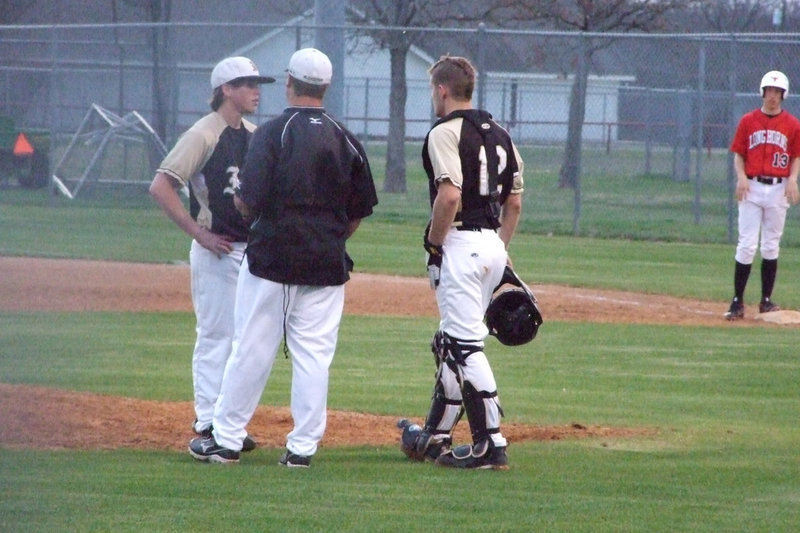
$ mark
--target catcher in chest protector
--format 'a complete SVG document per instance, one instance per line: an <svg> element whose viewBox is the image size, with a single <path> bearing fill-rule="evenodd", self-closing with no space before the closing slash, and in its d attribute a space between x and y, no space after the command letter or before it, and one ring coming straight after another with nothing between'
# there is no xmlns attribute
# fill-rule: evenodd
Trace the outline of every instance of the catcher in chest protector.
<svg viewBox="0 0 800 533"><path fill-rule="evenodd" d="M466 58L443 56L429 70L433 106L438 119L426 137L422 151L423 164L429 181L431 219L422 241L428 256L428 271L440 315L439 327L430 343L437 369L432 401L423 426L413 424L407 419L400 420L401 448L410 459L434 461L438 466L473 469L508 469L507 442L500 430L501 407L493 373L484 350L484 339L492 332L503 342L519 345L534 338L541 320L534 298L528 298L530 313L539 317L527 327L509 327L509 320L517 320L526 314L517 312L521 304L516 293L500 293L491 307L492 297L503 281L509 261L507 250L521 215L523 184L523 162L508 133L485 111L472 108L471 100L475 82L475 69ZM466 412L473 444L451 448L453 428Z"/></svg>

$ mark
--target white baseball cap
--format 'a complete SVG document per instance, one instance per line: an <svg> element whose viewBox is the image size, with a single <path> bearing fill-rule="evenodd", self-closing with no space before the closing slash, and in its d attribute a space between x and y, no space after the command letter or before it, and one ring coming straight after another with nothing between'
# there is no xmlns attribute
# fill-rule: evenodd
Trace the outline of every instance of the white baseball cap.
<svg viewBox="0 0 800 533"><path fill-rule="evenodd" d="M329 85L332 77L332 66L328 57L322 52L314 48L305 48L295 52L290 59L287 71L293 78L303 82L315 85Z"/></svg>
<svg viewBox="0 0 800 533"><path fill-rule="evenodd" d="M261 76L254 62L248 58L239 56L240 57L231 57L224 59L217 64L212 71L211 76L211 85L213 89L240 78L251 79L261 84L276 82L274 78L267 76Z"/></svg>

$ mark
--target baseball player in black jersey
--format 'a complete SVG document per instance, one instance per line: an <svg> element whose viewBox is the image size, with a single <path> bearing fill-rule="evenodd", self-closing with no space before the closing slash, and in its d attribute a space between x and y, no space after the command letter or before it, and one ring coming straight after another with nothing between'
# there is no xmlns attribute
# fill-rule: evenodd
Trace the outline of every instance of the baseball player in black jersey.
<svg viewBox="0 0 800 533"><path fill-rule="evenodd" d="M361 144L344 127L325 112L322 98L331 81L332 67L328 57L317 49L307 48L295 52L290 59L286 89L289 106L280 116L260 126L255 132L240 175L240 186L235 201L241 213L252 220L245 258L239 275L236 299L236 342L225 372L220 398L215 409L212 436L192 440L189 452L199 460L217 462L238 462L247 425L259 402L282 339L292 358L291 412L294 424L279 464L290 467L308 467L325 430L329 368L333 360L344 303L344 284L349 278L349 261L344 244L377 203L377 196L367 157Z"/></svg>
<svg viewBox="0 0 800 533"><path fill-rule="evenodd" d="M214 408L220 389L225 365L231 352L234 330L234 306L236 283L249 228L234 206L234 191L238 184L238 171L243 162L249 140L256 126L242 117L257 111L260 95L260 84L275 82L274 78L260 75L253 61L243 57L229 57L218 63L211 73L212 99L210 103L212 112L203 117L181 136L158 168L149 192L169 217L192 238L190 254L192 300L196 316L196 340L192 362L195 412L194 431L200 435L210 436ZM190 192L190 210L186 210L178 192L180 187L188 187ZM255 442L248 436L244 449L249 450L255 448Z"/></svg>
<svg viewBox="0 0 800 533"><path fill-rule="evenodd" d="M466 58L444 56L429 69L435 115L440 117L426 137L422 153L423 164L429 179L432 215L424 240L430 276L440 314L439 329L433 337L432 346L437 365L434 393L424 427L401 425L403 429L402 445L408 456L418 460L434 460L437 465L460 468L504 469L508 467L507 442L500 430L501 408L494 376L484 351L484 343L488 330L483 320L495 288L499 285L508 261L507 249L514 233L521 213L522 176L523 162L508 133L494 121L488 112L471 108L471 99L475 81L475 70ZM451 449L451 432L465 411L474 443Z"/></svg>

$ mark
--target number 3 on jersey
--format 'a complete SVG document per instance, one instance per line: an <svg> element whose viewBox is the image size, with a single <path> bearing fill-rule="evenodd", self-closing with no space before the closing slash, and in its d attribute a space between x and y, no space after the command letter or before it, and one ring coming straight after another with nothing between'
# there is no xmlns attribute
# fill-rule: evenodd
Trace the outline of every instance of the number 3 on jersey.
<svg viewBox="0 0 800 533"><path fill-rule="evenodd" d="M789 158L788 154L784 153L775 153L773 156L773 160L772 164L773 168L785 168L788 166Z"/></svg>
<svg viewBox="0 0 800 533"><path fill-rule="evenodd" d="M485 146L481 146L479 153L480 168L479 179L479 194L482 196L490 196L489 184L488 161ZM507 163L507 152L502 146L497 145L495 146L498 157L498 164L497 175L499 176L505 170Z"/></svg>

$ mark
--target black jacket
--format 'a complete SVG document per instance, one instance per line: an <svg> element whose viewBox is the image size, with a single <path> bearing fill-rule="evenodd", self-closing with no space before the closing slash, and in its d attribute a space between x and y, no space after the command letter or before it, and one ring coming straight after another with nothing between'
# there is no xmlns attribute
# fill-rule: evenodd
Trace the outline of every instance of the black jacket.
<svg viewBox="0 0 800 533"><path fill-rule="evenodd" d="M377 202L377 196L367 157L363 148L353 135L320 108L289 107L282 114L259 127L254 134L241 172L239 198L258 214L251 228L246 252L251 274L280 283L323 286L344 284L349 278L345 244L349 222L369 216Z"/></svg>

